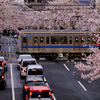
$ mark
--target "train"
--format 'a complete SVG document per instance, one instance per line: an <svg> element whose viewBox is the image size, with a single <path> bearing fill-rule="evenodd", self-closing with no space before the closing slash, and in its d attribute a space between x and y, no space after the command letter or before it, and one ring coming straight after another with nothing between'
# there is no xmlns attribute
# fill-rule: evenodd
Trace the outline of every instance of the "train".
<svg viewBox="0 0 100 100"><path fill-rule="evenodd" d="M52 60L57 59L58 56L59 58L59 54L63 54L64 57L67 57L67 59L82 59L84 53L86 56L90 54L90 52L89 48L96 48L97 46L97 42L92 40L93 36L95 39L95 35L93 34L99 34L99 32L97 32L93 33L88 31L72 30L23 30L19 33L18 40L18 51L15 53L20 54L30 54L37 59L39 59L41 57L45 57L47 59Z"/></svg>

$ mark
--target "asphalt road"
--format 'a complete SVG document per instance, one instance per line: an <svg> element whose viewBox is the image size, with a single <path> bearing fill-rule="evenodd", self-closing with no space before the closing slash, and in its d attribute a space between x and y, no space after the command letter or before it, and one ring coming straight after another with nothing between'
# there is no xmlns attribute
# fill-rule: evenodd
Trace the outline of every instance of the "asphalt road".
<svg viewBox="0 0 100 100"><path fill-rule="evenodd" d="M65 60L47 61L49 60L39 60L39 64L41 64L43 66L44 70L44 74L48 84L53 91L53 93L56 99L54 100L100 100L100 79L97 80L91 83L88 83L88 80L84 80L80 78L80 71L74 68L74 63L72 62L68 62ZM7 84L7 85L5 89L0 89L0 100L23 100L22 97L22 85L21 81L24 81L20 79L20 77L19 72L16 67L17 65L17 61L16 56L10 56L12 57L7 56L8 60L7 62L8 68L8 72L6 73L7 79L6 78ZM6 56L8 54L15 55L15 53L10 51L16 51L17 49L17 41L11 37L2 37L2 42L3 40L4 45L2 45L1 51L5 51L6 55L3 56ZM11 69L12 67L13 77L14 94L13 95L12 84L11 73ZM11 98L15 96L15 99L13 99ZM77 72L74 74L73 76L73 72ZM7 51L9 52L6 52Z"/></svg>

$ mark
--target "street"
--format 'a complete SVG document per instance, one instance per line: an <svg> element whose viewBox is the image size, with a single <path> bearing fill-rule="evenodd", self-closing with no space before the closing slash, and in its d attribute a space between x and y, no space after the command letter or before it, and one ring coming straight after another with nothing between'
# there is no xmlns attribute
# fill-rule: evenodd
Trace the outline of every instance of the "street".
<svg viewBox="0 0 100 100"><path fill-rule="evenodd" d="M56 100L100 100L100 79L93 81L95 82L90 83L86 80L81 79L80 74L81 72L74 68L74 63L72 62L67 62L67 60L56 60L52 61L44 60L39 60L39 64L43 66L44 70L44 74L48 84L53 92L55 98L53 99ZM4 54L5 57L9 59L7 60L8 70L6 74L7 78L6 83L7 81L7 85L5 89L0 89L0 100L23 100L22 95L22 83L20 82L24 81L20 79L19 69L18 71L17 68L17 61L15 51L17 51L17 39L13 39L12 37L6 37L2 36L3 45L2 46L1 50L2 52L5 51ZM14 91L12 89L12 84L13 82ZM14 74L11 74L11 67L12 69L12 73ZM6 56L8 55L13 55L11 56ZM14 94L15 96L15 97L13 96ZM1 54L2 56L2 53ZM76 73L73 73L74 72ZM12 75L14 76L11 76ZM12 80L13 78L13 81Z"/></svg>

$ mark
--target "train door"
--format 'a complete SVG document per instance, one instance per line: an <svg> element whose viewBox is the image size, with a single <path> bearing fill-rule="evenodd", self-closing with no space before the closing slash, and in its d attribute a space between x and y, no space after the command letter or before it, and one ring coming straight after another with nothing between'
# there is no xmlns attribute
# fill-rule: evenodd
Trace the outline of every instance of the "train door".
<svg viewBox="0 0 100 100"><path fill-rule="evenodd" d="M74 46L74 50L76 51L79 51L80 49L80 44L79 35L75 35L74 38L74 44L73 42Z"/></svg>
<svg viewBox="0 0 100 100"><path fill-rule="evenodd" d="M34 48L32 49L36 50L41 51L39 50L44 50L45 48L45 40L44 42L45 38L44 36L34 36Z"/></svg>
<svg viewBox="0 0 100 100"><path fill-rule="evenodd" d="M22 39L22 51L27 51L27 36L25 35L23 35L21 41Z"/></svg>
<svg viewBox="0 0 100 100"><path fill-rule="evenodd" d="M80 35L80 50L81 52L85 52L86 50L86 36L84 35Z"/></svg>
<svg viewBox="0 0 100 100"><path fill-rule="evenodd" d="M39 50L44 50L45 48L45 36L39 36Z"/></svg>

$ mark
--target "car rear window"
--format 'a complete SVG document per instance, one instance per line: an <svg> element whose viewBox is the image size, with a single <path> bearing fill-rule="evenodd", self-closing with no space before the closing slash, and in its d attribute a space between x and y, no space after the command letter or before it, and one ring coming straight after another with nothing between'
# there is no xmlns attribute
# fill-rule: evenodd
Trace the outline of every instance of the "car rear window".
<svg viewBox="0 0 100 100"><path fill-rule="evenodd" d="M23 67L27 67L27 65L35 65L36 63L36 61L24 61L23 63Z"/></svg>
<svg viewBox="0 0 100 100"><path fill-rule="evenodd" d="M37 91L33 91L32 94L31 98L37 98L40 94L41 98L50 98L49 91L43 91L41 92Z"/></svg>
<svg viewBox="0 0 100 100"><path fill-rule="evenodd" d="M19 56L18 60L19 59L28 59L33 57L30 56Z"/></svg>
<svg viewBox="0 0 100 100"><path fill-rule="evenodd" d="M35 85L37 86L40 85L38 86L43 85L45 84L41 81L36 82L30 81L28 81L27 84L27 86L35 86Z"/></svg>
<svg viewBox="0 0 100 100"><path fill-rule="evenodd" d="M29 75L42 75L43 74L42 69L29 69L28 74Z"/></svg>

